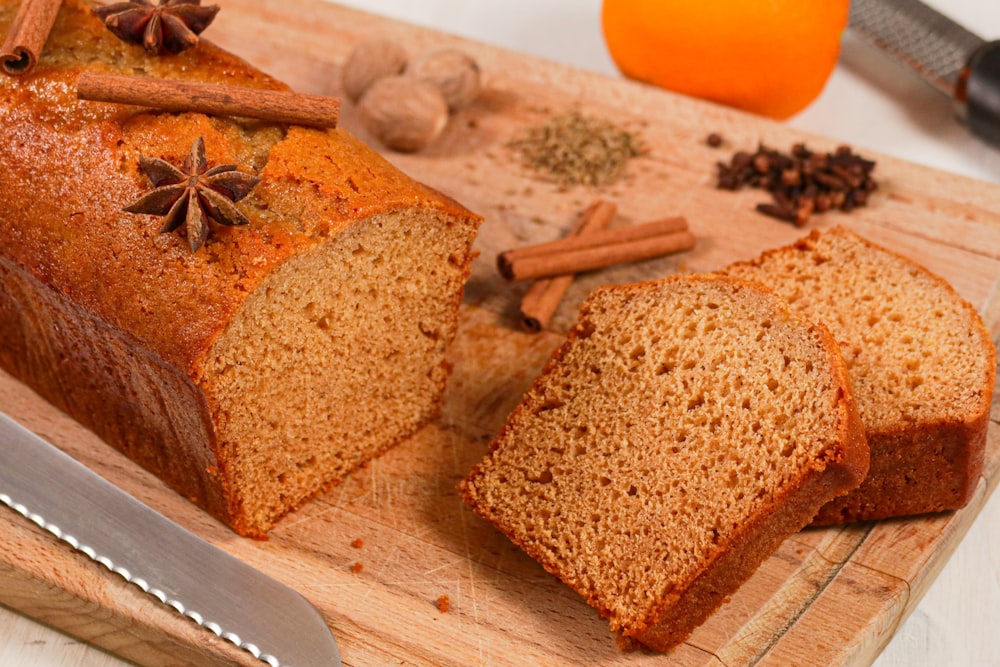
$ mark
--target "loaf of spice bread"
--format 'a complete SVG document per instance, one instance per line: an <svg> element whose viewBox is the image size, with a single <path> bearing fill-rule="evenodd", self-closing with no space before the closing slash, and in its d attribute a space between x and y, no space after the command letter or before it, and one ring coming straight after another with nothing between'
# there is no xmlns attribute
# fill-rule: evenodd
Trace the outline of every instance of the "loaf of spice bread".
<svg viewBox="0 0 1000 667"><path fill-rule="evenodd" d="M859 489L824 506L815 521L819 524L883 518L961 508L968 502L980 479L995 376L995 350L979 313L941 278L904 257L880 247L839 226L824 232L817 231L793 245L768 251L755 260L727 267L725 274L762 283L781 295L799 315L825 323L838 341L846 361L871 450L871 468Z"/></svg>
<svg viewBox="0 0 1000 667"><path fill-rule="evenodd" d="M860 484L868 465L868 450L843 361L827 329L795 318L779 298L762 286L717 276L689 276L596 290L584 305L574 328L492 443L489 454L459 486L463 500L609 619L612 630L652 648L665 651L686 638L791 534L808 524L822 504Z"/></svg>
<svg viewBox="0 0 1000 667"><path fill-rule="evenodd" d="M66 0L35 70L21 77L0 79L0 365L240 534L263 537L277 519L404 438L437 413L448 372L444 351L456 333L458 312L480 219L452 200L410 179L345 131L313 129L189 113L167 113L75 99L75 81L82 71L134 74L276 89L284 86L207 42L183 53L158 58L115 38L82 2ZM140 168L140 157L157 158L179 167L198 137L203 138L209 167L232 163L261 181L236 207L250 220L244 227L213 226L205 245L193 253L182 231L162 234L159 217L121 211L153 186ZM0 35L8 30L18 2L1 0Z"/></svg>

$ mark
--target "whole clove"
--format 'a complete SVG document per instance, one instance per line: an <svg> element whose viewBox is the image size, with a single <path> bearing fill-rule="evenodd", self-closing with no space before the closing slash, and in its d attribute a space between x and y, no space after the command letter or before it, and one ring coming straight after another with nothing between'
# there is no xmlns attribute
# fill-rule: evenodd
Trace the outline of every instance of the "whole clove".
<svg viewBox="0 0 1000 667"><path fill-rule="evenodd" d="M771 202L758 204L755 209L763 214L801 226L805 225L812 214L835 210L848 212L867 203L869 195L877 186L872 176L876 163L853 152L850 146L843 145L828 153L813 152L804 143L796 143L787 154L762 145L753 153L742 151L736 152L729 161L717 163L717 188L735 191L744 187L756 187L766 191L773 197Z"/></svg>

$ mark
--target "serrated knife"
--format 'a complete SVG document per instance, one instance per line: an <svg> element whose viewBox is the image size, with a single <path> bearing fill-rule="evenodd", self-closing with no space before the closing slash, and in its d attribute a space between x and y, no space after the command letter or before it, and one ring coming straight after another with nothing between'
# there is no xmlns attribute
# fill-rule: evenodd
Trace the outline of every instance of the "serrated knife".
<svg viewBox="0 0 1000 667"><path fill-rule="evenodd" d="M211 632L243 649L271 667L339 667L341 662L336 642L319 611L300 594L194 535L132 497L0 412L0 502L84 554Z"/></svg>
<svg viewBox="0 0 1000 667"><path fill-rule="evenodd" d="M938 90L953 99L958 116L968 127L973 134L1000 147L1000 40L987 41L919 0L851 0L849 25L851 29L895 60L907 66Z"/></svg>

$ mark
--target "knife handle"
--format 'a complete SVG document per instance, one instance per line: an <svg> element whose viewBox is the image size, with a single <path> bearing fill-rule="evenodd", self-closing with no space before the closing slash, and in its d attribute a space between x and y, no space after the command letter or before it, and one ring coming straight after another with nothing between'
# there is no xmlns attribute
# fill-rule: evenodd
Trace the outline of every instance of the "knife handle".
<svg viewBox="0 0 1000 667"><path fill-rule="evenodd" d="M956 98L964 111L964 119L971 132L996 146L1000 146L1000 40L987 42L974 51L960 76L956 90Z"/></svg>

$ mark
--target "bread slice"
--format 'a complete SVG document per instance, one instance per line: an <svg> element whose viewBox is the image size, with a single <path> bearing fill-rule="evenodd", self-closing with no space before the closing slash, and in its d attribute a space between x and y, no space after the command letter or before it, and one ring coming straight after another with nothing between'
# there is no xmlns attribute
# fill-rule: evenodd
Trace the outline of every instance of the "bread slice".
<svg viewBox="0 0 1000 667"><path fill-rule="evenodd" d="M840 227L814 233L790 246L769 251L757 259L727 267L725 274L765 284L787 300L795 313L826 324L841 345L871 450L871 466L867 479L857 490L824 506L815 522L821 524L892 517L960 508L967 503L980 479L995 375L995 350L980 315L941 278L911 261Z"/></svg>
<svg viewBox="0 0 1000 667"><path fill-rule="evenodd" d="M0 365L183 494L244 535L264 536L277 519L414 431L437 413L449 369L444 352L457 331L458 314L480 218L445 196L413 181L348 133L188 113L177 114L77 100L74 85L81 71L104 71L277 89L285 86L205 41L180 55L158 58L115 38L83 2L65 0L37 67L25 77L0 77L0 199L4 212L0 233ZM179 166L197 137L203 137L210 166L233 162L262 180L238 205L251 222L240 228L215 228L204 247L192 253L182 235L160 233L162 222L154 216L127 214L120 209L152 187L139 168L140 156L161 158ZM11 25L18 3L0 0L0 35Z"/></svg>
<svg viewBox="0 0 1000 667"><path fill-rule="evenodd" d="M612 630L661 651L683 640L775 550L782 540L808 523L824 502L857 486L867 470L868 450L837 344L822 325L806 324L792 316L784 303L763 287L722 277L690 276L595 290L582 308L579 320L493 442L489 454L459 486L463 500L609 619Z"/></svg>

